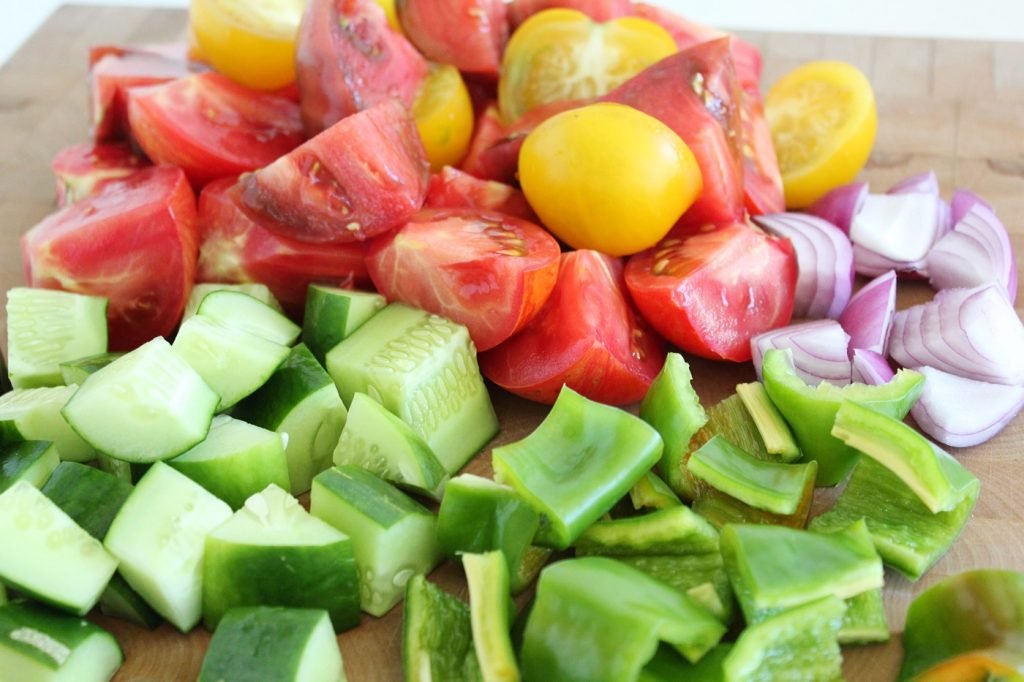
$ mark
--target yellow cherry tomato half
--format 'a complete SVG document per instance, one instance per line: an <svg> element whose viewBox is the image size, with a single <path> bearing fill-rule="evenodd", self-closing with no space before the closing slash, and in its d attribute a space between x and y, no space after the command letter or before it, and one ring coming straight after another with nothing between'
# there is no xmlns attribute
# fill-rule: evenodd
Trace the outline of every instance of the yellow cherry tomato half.
<svg viewBox="0 0 1024 682"><path fill-rule="evenodd" d="M298 28L307 0L192 0L189 13L190 29L199 52L212 67L238 83L256 89L275 91L295 81L295 41Z"/></svg>
<svg viewBox="0 0 1024 682"><path fill-rule="evenodd" d="M499 106L503 117L509 124L537 106L555 101L585 99L601 96L652 64L677 51L676 43L667 31L651 21L635 17L625 17L602 23L594 21L580 11L566 9L550 9L534 14L513 33L504 53L498 90Z"/></svg>
<svg viewBox="0 0 1024 682"><path fill-rule="evenodd" d="M576 249L592 249L616 256L633 254L655 245L672 227L699 194L702 188L701 172L692 151L675 132L655 118L630 107L612 103L601 103L570 110L548 119L526 137L519 156L519 177L528 201L549 231Z"/></svg>
<svg viewBox="0 0 1024 682"><path fill-rule="evenodd" d="M397 16L395 0L375 0L378 5L384 10L390 27L395 31L402 32L401 26Z"/></svg>
<svg viewBox="0 0 1024 682"><path fill-rule="evenodd" d="M467 152L473 131L474 121L472 103L467 89L458 69L451 65L432 65L430 72L417 95L413 108L413 114L433 172L437 172L446 165L456 165Z"/></svg>

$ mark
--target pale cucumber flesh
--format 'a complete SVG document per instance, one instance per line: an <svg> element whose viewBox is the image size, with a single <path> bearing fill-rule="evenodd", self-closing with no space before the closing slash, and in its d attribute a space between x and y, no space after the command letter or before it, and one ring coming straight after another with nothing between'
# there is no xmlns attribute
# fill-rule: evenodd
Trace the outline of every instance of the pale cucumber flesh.
<svg viewBox="0 0 1024 682"><path fill-rule="evenodd" d="M16 389L0 397L0 436L5 440L40 440L51 441L56 445L60 458L65 461L86 462L96 457L96 450L78 435L62 414L62 410L77 391L77 385L55 387L44 387L29 389Z"/></svg>
<svg viewBox="0 0 1024 682"><path fill-rule="evenodd" d="M301 328L275 309L254 297L240 291L220 290L209 293L202 301L197 311L197 315L210 318L231 327L238 328L275 343L287 346L295 342L301 332Z"/></svg>
<svg viewBox="0 0 1024 682"><path fill-rule="evenodd" d="M182 321L186 320L194 315L207 295L216 291L231 291L246 294L269 306L279 312L283 312L280 304L266 285L259 283L242 283L238 284L216 283L197 283L193 287L186 305Z"/></svg>

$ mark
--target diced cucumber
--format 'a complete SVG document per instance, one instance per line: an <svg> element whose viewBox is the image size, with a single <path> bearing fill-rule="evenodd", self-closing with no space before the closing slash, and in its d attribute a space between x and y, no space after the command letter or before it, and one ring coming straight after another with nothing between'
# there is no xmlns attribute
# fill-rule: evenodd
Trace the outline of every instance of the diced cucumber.
<svg viewBox="0 0 1024 682"><path fill-rule="evenodd" d="M285 360L289 354L289 349L285 346L211 318L196 315L181 325L174 341L173 348L219 396L218 410L227 409L262 386Z"/></svg>
<svg viewBox="0 0 1024 682"><path fill-rule="evenodd" d="M466 603L428 581L424 575L415 575L407 582L403 618L402 656L405 682L476 682L483 679L472 640L470 610Z"/></svg>
<svg viewBox="0 0 1024 682"><path fill-rule="evenodd" d="M634 556L618 555L614 558L668 585L685 594L726 624L731 622L735 609L733 594L720 553L714 552L705 554L681 555L640 555Z"/></svg>
<svg viewBox="0 0 1024 682"><path fill-rule="evenodd" d="M333 456L335 466L353 465L364 469L390 482L439 500L448 477L447 471L426 443L408 426L379 403L362 393L356 393L349 408L348 416Z"/></svg>
<svg viewBox="0 0 1024 682"><path fill-rule="evenodd" d="M158 337L125 355L89 377L63 408L62 414L83 439L104 454L129 462L149 462L170 458L191 448L205 437L219 397L163 338Z"/></svg>
<svg viewBox="0 0 1024 682"><path fill-rule="evenodd" d="M308 491L315 475L331 466L332 455L347 417L347 411L331 378L304 345L300 344L293 348L285 361L263 386L251 396L237 405L233 413L237 419L286 435L286 452L292 494L298 495Z"/></svg>
<svg viewBox="0 0 1024 682"><path fill-rule="evenodd" d="M838 642L843 645L856 644L869 644L885 642L889 640L890 636L881 589L873 589L860 594L846 600L847 607L838 636Z"/></svg>
<svg viewBox="0 0 1024 682"><path fill-rule="evenodd" d="M70 462L63 462L56 469L41 490L50 499L84 530L101 542L118 512L133 490L132 485L108 473L86 465Z"/></svg>
<svg viewBox="0 0 1024 682"><path fill-rule="evenodd" d="M239 509L250 496L263 490L271 483L285 489L290 488L287 460L282 435L224 415L213 418L207 438L185 453L167 461L169 465L187 476L227 503L235 510Z"/></svg>
<svg viewBox="0 0 1024 682"><path fill-rule="evenodd" d="M86 532L39 490L25 481L19 481L0 495L0 548L0 580L44 602L79 615L84 615L93 607L117 566L117 560L104 549L100 542Z"/></svg>
<svg viewBox="0 0 1024 682"><path fill-rule="evenodd" d="M110 633L95 625L79 618L53 612L42 607L26 603L10 603L0 608L0 679L12 682L106 682L111 679L123 663L124 657L118 642Z"/></svg>
<svg viewBox="0 0 1024 682"><path fill-rule="evenodd" d="M99 453L96 460L98 467L102 470L126 482L133 484L137 483L148 470L151 466L151 463L145 463L127 462Z"/></svg>
<svg viewBox="0 0 1024 682"><path fill-rule="evenodd" d="M759 382L737 384L736 392L749 413L761 436L768 454L776 456L784 462L791 462L799 458L801 453L790 428L781 413L771 400L763 384Z"/></svg>
<svg viewBox="0 0 1024 682"><path fill-rule="evenodd" d="M194 315L202 302L208 294L218 291L226 291L239 292L248 295L269 306L276 311L283 312L281 305L266 285L261 283L241 283L237 284L219 283L197 283L193 287L187 301L183 317L183 321Z"/></svg>
<svg viewBox="0 0 1024 682"><path fill-rule="evenodd" d="M358 580L352 542L344 533L308 513L289 493L274 484L245 500L245 505L227 521L210 531L206 538L203 565L203 619L207 628L213 630L230 609L243 606L281 606L327 610L336 631L342 631L358 625L360 616Z"/></svg>
<svg viewBox="0 0 1024 682"><path fill-rule="evenodd" d="M8 373L6 361L1 350L0 353L0 395L3 395L12 389Z"/></svg>
<svg viewBox="0 0 1024 682"><path fill-rule="evenodd" d="M14 390L0 397L0 439L7 441L30 440L44 440L53 442L56 446L61 459L67 461L86 462L96 457L96 451L75 432L62 414L62 410L77 391L77 385Z"/></svg>
<svg viewBox="0 0 1024 682"><path fill-rule="evenodd" d="M202 610L202 567L206 534L232 516L230 507L187 477L162 462L156 462L139 482L111 525L104 543L108 550L121 561L120 571L131 586L158 612L182 632L187 632L199 622Z"/></svg>
<svg viewBox="0 0 1024 682"><path fill-rule="evenodd" d="M8 603L8 599L6 589L1 582L0 584L0 607Z"/></svg>
<svg viewBox="0 0 1024 682"><path fill-rule="evenodd" d="M128 621L149 629L153 629L163 622L162 617L154 610L146 602L128 583L120 573L115 573L100 598L99 609L103 614Z"/></svg>
<svg viewBox="0 0 1024 682"><path fill-rule="evenodd" d="M341 653L327 612L319 609L268 607L234 608L225 615L211 640L197 682L346 682Z"/></svg>
<svg viewBox="0 0 1024 682"><path fill-rule="evenodd" d="M577 554L628 555L687 555L717 553L719 546L719 534L707 521L687 507L681 506L661 510L644 515L599 522L591 525L574 544Z"/></svg>
<svg viewBox="0 0 1024 682"><path fill-rule="evenodd" d="M308 286L303 324L302 339L317 359L323 364L327 353L335 346L350 335L374 315L386 306L386 300L381 294L344 289L326 285L312 284Z"/></svg>
<svg viewBox="0 0 1024 682"><path fill-rule="evenodd" d="M410 426L421 436L451 474L455 473L497 433L497 420L477 364L475 349L465 327L438 316L400 304L391 304L372 317L352 334L334 347L326 356L327 368L346 404L350 404L356 392L367 393Z"/></svg>
<svg viewBox="0 0 1024 682"><path fill-rule="evenodd" d="M630 489L629 496L634 510L651 509L663 509L678 506L682 504L674 491L653 471L649 471Z"/></svg>
<svg viewBox="0 0 1024 682"><path fill-rule="evenodd" d="M311 513L351 537L359 574L362 610L376 616L384 615L401 599L407 582L413 575L429 573L440 561L440 553L437 543L435 518L430 512L388 483L370 473L355 467L343 467L326 470L314 479L311 495Z"/></svg>
<svg viewBox="0 0 1024 682"><path fill-rule="evenodd" d="M60 369L64 385L80 385L92 374L124 355L120 352L107 352L60 363Z"/></svg>
<svg viewBox="0 0 1024 682"><path fill-rule="evenodd" d="M58 449L49 441L26 441L0 445L0 494L19 480L23 480L40 489L50 477L59 464Z"/></svg>
<svg viewBox="0 0 1024 682"><path fill-rule="evenodd" d="M243 330L267 340L282 345L289 346L295 342L303 330L277 310L246 293L222 289L208 294L202 301L197 311L197 315L209 318L231 327Z"/></svg>
<svg viewBox="0 0 1024 682"><path fill-rule="evenodd" d="M58 386L64 383L59 363L107 351L107 299L62 291L19 287L7 291L8 368L10 380L15 388L28 388L42 386Z"/></svg>
<svg viewBox="0 0 1024 682"><path fill-rule="evenodd" d="M500 550L480 554L470 553L462 556L470 598L471 629L474 646L484 682L519 682L520 675L510 637L511 616L509 607L510 603L509 575L506 561Z"/></svg>

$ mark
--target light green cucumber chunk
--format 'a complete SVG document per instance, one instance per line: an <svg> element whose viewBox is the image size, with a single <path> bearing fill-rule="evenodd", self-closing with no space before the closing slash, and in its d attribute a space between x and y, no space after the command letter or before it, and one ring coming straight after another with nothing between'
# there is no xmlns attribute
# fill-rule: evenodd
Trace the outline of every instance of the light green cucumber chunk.
<svg viewBox="0 0 1024 682"><path fill-rule="evenodd" d="M285 489L291 489L283 435L224 415L218 415L213 420L207 437L193 448L166 462L172 467L184 474L227 503L235 510L239 509L250 496L263 490L271 483Z"/></svg>
<svg viewBox="0 0 1024 682"><path fill-rule="evenodd" d="M649 471L629 490L630 501L634 510L651 509L663 509L678 506L682 504L675 492L653 471Z"/></svg>
<svg viewBox="0 0 1024 682"><path fill-rule="evenodd" d="M16 287L7 291L8 367L10 381L15 388L28 388L42 386L59 386L64 382L59 363L107 351L107 298L43 289Z"/></svg>
<svg viewBox="0 0 1024 682"><path fill-rule="evenodd" d="M99 609L103 614L131 622L149 629L155 629L164 619L131 587L120 573L115 573L100 598Z"/></svg>
<svg viewBox="0 0 1024 682"><path fill-rule="evenodd" d="M446 592L426 579L425 575L415 575L407 582L403 618L402 656L405 682L482 682L483 678L473 643L470 609L464 601Z"/></svg>
<svg viewBox="0 0 1024 682"><path fill-rule="evenodd" d="M132 587L159 613L182 632L190 631L199 621L202 614L202 569L206 534L232 516L230 507L187 477L162 462L156 462L141 479L113 522L104 541L106 548L121 561L120 572Z"/></svg>
<svg viewBox="0 0 1024 682"><path fill-rule="evenodd" d="M885 642L889 640L890 636L881 589L873 589L860 594L846 600L847 608L838 635L838 642L842 645L859 645Z"/></svg>
<svg viewBox="0 0 1024 682"><path fill-rule="evenodd" d="M378 293L358 291L317 284L311 284L308 288L303 322L302 339L321 363L326 362L325 357L328 352L386 306L386 299Z"/></svg>
<svg viewBox="0 0 1024 682"><path fill-rule="evenodd" d="M0 396L0 439L5 441L34 440L46 440L54 443L61 459L67 461L85 462L95 458L96 450L75 431L62 414L62 410L77 391L77 385L26 389L17 389Z"/></svg>
<svg viewBox="0 0 1024 682"><path fill-rule="evenodd" d="M298 495L308 491L315 475L331 466L332 456L347 417L347 411L330 376L316 360L306 346L300 344L292 349L287 359L260 389L236 406L232 415L239 419L286 436L286 451L292 495Z"/></svg>
<svg viewBox="0 0 1024 682"><path fill-rule="evenodd" d="M88 376L109 364L125 354L120 352L107 352L60 363L60 368L64 384L69 386L82 384Z"/></svg>
<svg viewBox="0 0 1024 682"><path fill-rule="evenodd" d="M598 522L589 527L577 540L574 546L578 555L596 554L607 555L693 555L719 553L719 533L710 523L687 507L679 506L656 511L648 514Z"/></svg>
<svg viewBox="0 0 1024 682"><path fill-rule="evenodd" d="M133 490L131 484L97 468L75 462L62 462L55 470L41 491L88 533L99 541L103 540L113 520Z"/></svg>
<svg viewBox="0 0 1024 682"><path fill-rule="evenodd" d="M107 631L83 619L58 613L29 603L11 603L0 607L0 677L11 682L106 682L111 679L123 663L124 657L117 640Z"/></svg>
<svg viewBox="0 0 1024 682"><path fill-rule="evenodd" d="M79 388L63 408L62 414L83 439L102 453L129 462L150 462L170 458L187 450L205 438L219 397L163 338L158 337L134 350L93 374Z"/></svg>
<svg viewBox="0 0 1024 682"><path fill-rule="evenodd" d="M215 632L203 661L197 682L345 682L342 656L327 612L321 609L289 608L264 606L233 609L226 614Z"/></svg>
<svg viewBox="0 0 1024 682"><path fill-rule="evenodd" d="M20 480L24 481L40 489L60 463L57 448L49 441L26 441L0 445L0 494Z"/></svg>
<svg viewBox="0 0 1024 682"><path fill-rule="evenodd" d="M151 466L151 463L144 463L128 462L99 453L95 462L99 469L133 485L138 482Z"/></svg>
<svg viewBox="0 0 1024 682"><path fill-rule="evenodd" d="M352 465L365 469L390 482L440 500L448 475L444 467L422 438L408 426L379 403L362 393L356 393L349 408L348 416L333 455L333 461L336 466Z"/></svg>
<svg viewBox="0 0 1024 682"><path fill-rule="evenodd" d="M197 315L217 321L234 328L243 330L267 340L282 345L289 346L297 340L301 332L301 328L272 307L254 297L242 292L226 290L219 290L210 293L203 299L197 311Z"/></svg>
<svg viewBox="0 0 1024 682"><path fill-rule="evenodd" d="M358 580L352 542L344 533L308 513L292 495L275 485L270 485L265 490L250 497L230 519L210 531L206 539L203 563L203 619L208 629L214 629L230 609L242 606L280 606L323 609L329 613L335 629L341 631L358 625L360 614Z"/></svg>
<svg viewBox="0 0 1024 682"><path fill-rule="evenodd" d="M484 682L519 682L520 674L510 636L511 623L509 577L507 564L501 550L478 554L472 553L463 555L462 560L469 592L472 638Z"/></svg>
<svg viewBox="0 0 1024 682"><path fill-rule="evenodd" d="M777 457L784 462L791 462L799 458L801 453L790 428L781 413L771 400L763 384L759 382L737 384L736 391L753 420L769 454Z"/></svg>
<svg viewBox="0 0 1024 682"><path fill-rule="evenodd" d="M362 610L379 617L389 611L402 597L407 582L413 575L429 573L439 563L441 556L436 537L436 520L430 512L390 484L362 469L347 466L327 470L318 475L313 482L310 508L313 515L327 522L350 537L358 570Z"/></svg>
<svg viewBox="0 0 1024 682"><path fill-rule="evenodd" d="M183 317L183 321L196 314L200 305L208 294L218 291L228 291L246 294L267 305L277 312L283 312L281 305L266 285L259 283L240 283L236 284L218 283L198 283L193 286L187 301Z"/></svg>
<svg viewBox="0 0 1024 682"><path fill-rule="evenodd" d="M465 327L435 315L400 304L391 304L372 317L352 334L334 347L326 356L327 368L346 404L350 404L356 392L365 393L382 404L420 435L450 473L454 474L494 436L498 429L497 420L477 364L475 349Z"/></svg>
<svg viewBox="0 0 1024 682"><path fill-rule="evenodd" d="M91 536L70 517L40 491L25 481L19 481L0 495L0 548L0 580L43 602L78 615L85 615L97 602L101 593L117 567L117 559L105 550L98 540Z"/></svg>

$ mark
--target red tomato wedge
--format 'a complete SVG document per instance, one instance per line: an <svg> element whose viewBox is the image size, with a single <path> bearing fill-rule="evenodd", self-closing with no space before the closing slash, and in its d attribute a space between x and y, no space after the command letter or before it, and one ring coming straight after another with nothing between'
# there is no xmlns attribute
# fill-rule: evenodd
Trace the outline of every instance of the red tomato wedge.
<svg viewBox="0 0 1024 682"><path fill-rule="evenodd" d="M429 179L429 166L417 128L409 111L394 99L347 117L268 166L242 178L245 204L274 220L271 228L288 238L317 243L362 241L404 224L423 204Z"/></svg>
<svg viewBox="0 0 1024 682"><path fill-rule="evenodd" d="M50 288L107 297L110 349L127 351L157 336L170 334L179 322L194 279L197 251L195 198L182 170L166 166L146 168L123 180L110 181L92 195L54 213L23 235L20 241L27 282L32 287Z"/></svg>
<svg viewBox="0 0 1024 682"><path fill-rule="evenodd" d="M743 127L743 139L742 150L744 169L744 197L746 209L750 215L759 215L785 212L785 201L781 174L769 127L765 118L763 104L760 92L754 88L740 90L741 116Z"/></svg>
<svg viewBox="0 0 1024 682"><path fill-rule="evenodd" d="M271 163L302 143L303 137L299 108L294 102L276 95L246 88L215 72L205 72L156 86L131 89L128 94L128 112L133 138L153 162L180 166L195 187L201 187L212 180L254 170Z"/></svg>
<svg viewBox="0 0 1024 682"><path fill-rule="evenodd" d="M737 223L720 229L680 238L670 236L653 248L631 257L625 269L625 280L634 301L645 319L669 341L685 351L708 358L743 362L751 359L750 338L764 331L789 324L792 314L797 273L795 254L788 240L775 238L745 223Z"/></svg>
<svg viewBox="0 0 1024 682"><path fill-rule="evenodd" d="M488 211L495 211L536 223L540 222L522 192L510 185L494 181L480 179L460 170L446 166L438 173L431 176L427 195L424 206L428 208L473 208Z"/></svg>
<svg viewBox="0 0 1024 682"><path fill-rule="evenodd" d="M454 65L461 71L497 78L508 30L504 0L397 0L397 11L404 32L415 46L430 60Z"/></svg>
<svg viewBox="0 0 1024 682"><path fill-rule="evenodd" d="M309 0L298 33L296 45L296 71L304 124L308 136L313 136L345 117L391 99L397 99L408 108L412 107L417 93L428 72L428 63L405 37L389 26L383 9L373 0Z"/></svg>
<svg viewBox="0 0 1024 682"><path fill-rule="evenodd" d="M485 155L491 147L503 137L504 127L496 102L491 100L476 117L473 134L467 154L460 163L459 168L467 173L480 178L503 181L494 174L488 166L488 161Z"/></svg>
<svg viewBox="0 0 1024 682"><path fill-rule="evenodd" d="M510 24L513 28L517 27L534 14L547 9L558 8L572 9L582 12L595 21L604 22L632 14L633 3L629 0L513 0L508 5L508 16Z"/></svg>
<svg viewBox="0 0 1024 682"><path fill-rule="evenodd" d="M200 194L197 218L200 240L197 281L238 283L257 282L267 285L290 314L299 316L304 306L308 284L321 283L344 287L369 282L365 264L366 243L313 244L283 237L273 229L272 221L246 208L241 200L241 188L231 177L209 183Z"/></svg>
<svg viewBox="0 0 1024 682"><path fill-rule="evenodd" d="M63 149L54 158L51 165L56 181L57 205L63 207L87 196L100 188L107 181L124 178L133 174L149 164L146 160L133 152L127 143L80 143Z"/></svg>
<svg viewBox="0 0 1024 682"><path fill-rule="evenodd" d="M625 290L621 261L595 251L579 250L562 254L557 283L548 300L532 322L512 338L480 356L481 370L487 378L508 391L537 402L553 404L563 384L592 399L610 404L627 404L641 400L664 363L666 351L662 341L633 310Z"/></svg>
<svg viewBox="0 0 1024 682"><path fill-rule="evenodd" d="M560 249L556 239L534 223L498 213L468 209L423 210L402 228L372 242L367 258L369 273L377 290L391 300L399 300L444 316L466 326L479 351L494 347L521 329L535 316L550 294L557 278Z"/></svg>

